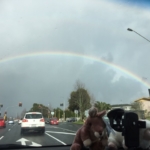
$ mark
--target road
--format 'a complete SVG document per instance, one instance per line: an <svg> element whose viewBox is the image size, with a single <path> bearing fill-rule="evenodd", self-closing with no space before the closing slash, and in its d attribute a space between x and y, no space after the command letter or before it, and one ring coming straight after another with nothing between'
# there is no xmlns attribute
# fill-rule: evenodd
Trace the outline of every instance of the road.
<svg viewBox="0 0 150 150"><path fill-rule="evenodd" d="M35 146L39 146L58 145L65 145L72 144L72 142L74 138L76 131L82 126L76 124L64 122L59 123L59 125L52 125L46 124L45 129L45 133L46 134L42 135L36 132L30 132L23 135L20 134L20 130L21 130L20 124L18 124L17 122L13 125L6 125L6 128L1 128L0 131L0 144L17 144Z"/></svg>

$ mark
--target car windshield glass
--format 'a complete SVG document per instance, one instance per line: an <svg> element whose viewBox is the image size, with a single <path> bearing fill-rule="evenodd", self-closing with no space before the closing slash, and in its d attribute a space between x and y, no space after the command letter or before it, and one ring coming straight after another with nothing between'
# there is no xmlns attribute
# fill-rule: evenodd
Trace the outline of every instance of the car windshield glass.
<svg viewBox="0 0 150 150"><path fill-rule="evenodd" d="M53 120L58 120L56 119L50 119Z"/></svg>
<svg viewBox="0 0 150 150"><path fill-rule="evenodd" d="M150 32L150 0L0 0L0 116L6 121L1 121L1 125L5 123L7 128L0 128L0 144L13 144L39 146L67 145L73 143L76 133L84 124L88 124L89 110L92 107L96 107L99 112L105 110L106 114L111 110L118 108L136 112L141 119L150 119ZM110 123L109 119L106 116L100 120ZM92 131L91 135L96 136L100 131Z"/></svg>
<svg viewBox="0 0 150 150"><path fill-rule="evenodd" d="M40 114L26 114L25 118L28 119L38 119L42 118L42 115Z"/></svg>

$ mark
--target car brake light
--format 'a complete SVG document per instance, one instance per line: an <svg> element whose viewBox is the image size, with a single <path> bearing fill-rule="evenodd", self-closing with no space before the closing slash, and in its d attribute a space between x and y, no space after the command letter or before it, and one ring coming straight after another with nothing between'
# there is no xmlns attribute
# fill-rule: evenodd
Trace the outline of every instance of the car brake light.
<svg viewBox="0 0 150 150"><path fill-rule="evenodd" d="M23 119L22 122L28 122L28 120L27 119Z"/></svg>
<svg viewBox="0 0 150 150"><path fill-rule="evenodd" d="M40 119L40 122L44 122L44 119Z"/></svg>

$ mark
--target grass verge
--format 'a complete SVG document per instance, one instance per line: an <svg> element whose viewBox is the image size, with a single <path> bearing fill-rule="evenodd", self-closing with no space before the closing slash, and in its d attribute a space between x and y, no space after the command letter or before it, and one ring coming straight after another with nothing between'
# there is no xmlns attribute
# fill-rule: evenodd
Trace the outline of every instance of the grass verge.
<svg viewBox="0 0 150 150"><path fill-rule="evenodd" d="M150 120L150 117L145 118L148 120Z"/></svg>
<svg viewBox="0 0 150 150"><path fill-rule="evenodd" d="M84 122L80 120L75 122L74 123L74 124L78 124L83 125L84 123Z"/></svg>

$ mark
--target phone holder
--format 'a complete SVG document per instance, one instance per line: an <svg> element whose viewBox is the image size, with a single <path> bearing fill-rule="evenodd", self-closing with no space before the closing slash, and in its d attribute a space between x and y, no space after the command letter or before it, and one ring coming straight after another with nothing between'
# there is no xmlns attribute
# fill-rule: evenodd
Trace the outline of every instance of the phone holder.
<svg viewBox="0 0 150 150"><path fill-rule="evenodd" d="M125 144L129 149L138 148L139 146L139 129L142 128L146 128L146 122L144 121L139 121L138 116L136 113L132 112L128 112L124 110L119 108L120 109L114 109L109 112L108 111L107 117L108 117L110 122L110 126L116 131L118 132L122 132L122 137L123 135L125 140Z"/></svg>

